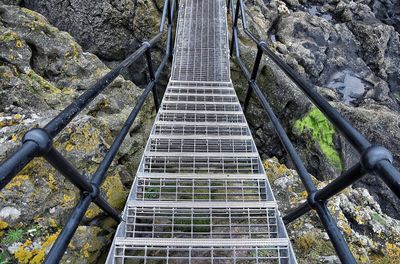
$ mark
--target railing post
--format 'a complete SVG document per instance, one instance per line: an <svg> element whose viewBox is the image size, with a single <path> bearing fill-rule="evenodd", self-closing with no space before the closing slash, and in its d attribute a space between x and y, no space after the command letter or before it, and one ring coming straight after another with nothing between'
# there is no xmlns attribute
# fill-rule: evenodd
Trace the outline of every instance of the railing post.
<svg viewBox="0 0 400 264"><path fill-rule="evenodd" d="M227 14L231 13L230 12L230 10L231 0L227 0Z"/></svg>
<svg viewBox="0 0 400 264"><path fill-rule="evenodd" d="M152 62L151 55L150 44L148 44L149 46L145 53L147 61L150 78L151 81L155 82L155 76L153 67ZM160 103L159 102L157 88L156 83L155 83L152 88L152 90L156 112L158 112Z"/></svg>
<svg viewBox="0 0 400 264"><path fill-rule="evenodd" d="M239 14L240 6L240 0L237 0L237 3L236 8L234 13L232 9L232 14L235 13L234 17L233 18L232 34L232 38L230 50L230 54L231 58L233 56L233 52L235 44L235 33L237 30L237 26ZM235 0L231 0L233 1Z"/></svg>
<svg viewBox="0 0 400 264"><path fill-rule="evenodd" d="M261 46L264 42L260 42L258 46L257 54L250 79L248 88L244 103L243 110L245 114L247 109L252 93L252 87L251 83L254 83L256 80L258 71L263 53Z"/></svg>
<svg viewBox="0 0 400 264"><path fill-rule="evenodd" d="M173 24L173 10L174 6L172 4L171 6L171 1L168 1L168 8L167 6L168 12L168 34L169 40L166 41L169 41L169 51L168 49L169 54L168 58L171 62L173 58L173 51L174 47L172 30ZM171 0L173 1L175 0Z"/></svg>

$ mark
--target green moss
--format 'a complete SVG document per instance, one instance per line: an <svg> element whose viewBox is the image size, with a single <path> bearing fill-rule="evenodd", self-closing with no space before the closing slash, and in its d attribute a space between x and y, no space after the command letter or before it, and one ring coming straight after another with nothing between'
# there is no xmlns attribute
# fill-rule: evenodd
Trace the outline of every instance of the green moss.
<svg viewBox="0 0 400 264"><path fill-rule="evenodd" d="M4 245L10 245L16 242L21 242L23 238L25 231L24 229L12 229L14 230L9 230L6 234L4 238L2 239L1 243Z"/></svg>
<svg viewBox="0 0 400 264"><path fill-rule="evenodd" d="M322 151L331 163L338 168L342 169L342 165L340 157L334 146L333 139L335 132L335 130L333 126L325 116L317 108L313 108L308 112L306 116L301 119L296 121L294 125L295 132L300 133L300 134L305 132L310 133L312 139L316 141L319 145Z"/></svg>
<svg viewBox="0 0 400 264"><path fill-rule="evenodd" d="M40 86L44 88L48 91L54 93L60 93L60 90L53 85L42 77L32 70L30 70L27 75L33 81L37 82Z"/></svg>
<svg viewBox="0 0 400 264"><path fill-rule="evenodd" d="M321 256L326 256L332 254L334 254L334 250L330 242L325 240L321 238L321 236L316 233L312 232L308 232L297 238L294 242L294 247L297 252L301 252L300 256L304 257L304 263L315 263L314 261L318 259Z"/></svg>
<svg viewBox="0 0 400 264"><path fill-rule="evenodd" d="M18 35L15 32L9 31L5 32L4 34L0 35L0 42L2 42L15 41L20 40Z"/></svg>
<svg viewBox="0 0 400 264"><path fill-rule="evenodd" d="M383 225L386 225L387 224L384 218L377 213L374 213L370 216L372 216L372 219Z"/></svg>
<svg viewBox="0 0 400 264"><path fill-rule="evenodd" d="M0 264L7 264L12 263L9 256L6 252L7 251L0 251ZM2 250L1 248L0 250Z"/></svg>

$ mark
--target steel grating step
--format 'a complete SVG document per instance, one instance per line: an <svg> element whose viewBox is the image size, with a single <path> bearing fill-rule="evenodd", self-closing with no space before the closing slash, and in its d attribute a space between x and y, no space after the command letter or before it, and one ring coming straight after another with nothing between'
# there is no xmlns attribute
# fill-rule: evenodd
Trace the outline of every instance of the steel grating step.
<svg viewBox="0 0 400 264"><path fill-rule="evenodd" d="M196 112L180 112L182 111L171 112L161 111L158 116L156 122L160 121L163 122L182 122L203 123L201 122L208 123L247 123L242 113L228 112L230 113L224 112L204 112L200 113Z"/></svg>
<svg viewBox="0 0 400 264"><path fill-rule="evenodd" d="M232 156L222 156L226 153L214 153L215 155L211 156L212 153L206 153L202 156L199 155L202 153L185 153L185 156L180 153L154 153L146 152L143 159L143 172L152 173L179 173L214 174L259 174L262 170L262 165L256 153L251 156L249 155L253 153L245 153L246 156L239 157L231 155Z"/></svg>
<svg viewBox="0 0 400 264"><path fill-rule="evenodd" d="M173 137L174 138L155 138L151 137L149 146L146 151L150 152L159 153L206 153L228 153L232 154L243 153L258 153L251 139L223 139L217 138L213 139L195 138L189 138L181 139Z"/></svg>
<svg viewBox="0 0 400 264"><path fill-rule="evenodd" d="M229 96L236 95L234 89L232 88L224 88L226 89L218 88L193 88L191 87L179 88L168 86L165 93L167 94L174 95L189 95L193 96L198 95L211 96L215 95L222 96Z"/></svg>
<svg viewBox="0 0 400 264"><path fill-rule="evenodd" d="M115 245L112 249L113 257L113 263L189 263L238 264L249 263L253 264L260 263L278 264L293 263L290 253L290 243L287 238L271 239L170 239L128 238L119 238L115 240Z"/></svg>
<svg viewBox="0 0 400 264"><path fill-rule="evenodd" d="M218 177L214 178L194 178L193 176L176 178L177 175L171 175L171 177L165 178L157 178L153 176L138 176L135 181L134 188L134 192L131 200L140 201L152 201L163 202L161 201L175 202L182 201L203 202L207 201L212 202L256 202L273 201L273 196L265 177L245 179L241 178L234 178L234 179Z"/></svg>
<svg viewBox="0 0 400 264"><path fill-rule="evenodd" d="M221 104L207 103L187 102L189 103L174 101L172 102L164 102L161 106L161 111L170 111L168 110L177 111L183 111L187 112L191 111L224 112L241 111L241 108L239 104L235 103L225 103Z"/></svg>
<svg viewBox="0 0 400 264"><path fill-rule="evenodd" d="M241 124L234 126L230 124L223 123L213 124L205 124L179 123L169 124L157 122L154 125L152 132L152 136L157 135L170 135L176 137L183 135L186 136L221 136L219 137L228 136L251 136L250 131L246 124Z"/></svg>
<svg viewBox="0 0 400 264"><path fill-rule="evenodd" d="M187 102L198 102L219 103L224 103L222 102L229 103L238 103L238 99L235 94L230 96L210 95L192 95L184 94L175 95L167 93L164 97L163 101L166 102L170 101Z"/></svg>
<svg viewBox="0 0 400 264"><path fill-rule="evenodd" d="M242 203L204 203L173 203L169 202L165 203L134 202L128 203L125 228L125 237L166 238L205 238L248 239L277 238L279 234L278 229L277 218L278 214L276 204L272 203L252 203L250 207Z"/></svg>

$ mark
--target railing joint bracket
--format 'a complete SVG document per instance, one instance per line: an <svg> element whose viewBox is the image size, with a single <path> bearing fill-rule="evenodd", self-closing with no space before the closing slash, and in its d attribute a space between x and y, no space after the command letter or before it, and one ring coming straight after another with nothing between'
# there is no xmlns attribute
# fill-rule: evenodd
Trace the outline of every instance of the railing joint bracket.
<svg viewBox="0 0 400 264"><path fill-rule="evenodd" d="M393 156L390 151L383 147L382 146L372 145L363 151L361 155L361 159L360 161L363 167L366 171L372 171L379 162L385 160L389 161L391 164L393 161Z"/></svg>
<svg viewBox="0 0 400 264"><path fill-rule="evenodd" d="M23 144L29 141L31 141L37 144L39 148L39 151L38 156L42 156L49 152L52 147L53 141L52 143L52 139L50 136L47 132L47 131L41 128L36 128L29 130L24 136L22 140Z"/></svg>

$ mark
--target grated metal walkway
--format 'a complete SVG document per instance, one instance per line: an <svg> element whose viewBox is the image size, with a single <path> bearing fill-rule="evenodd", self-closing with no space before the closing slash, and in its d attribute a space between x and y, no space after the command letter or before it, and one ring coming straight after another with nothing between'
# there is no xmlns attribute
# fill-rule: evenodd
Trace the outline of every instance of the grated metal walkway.
<svg viewBox="0 0 400 264"><path fill-rule="evenodd" d="M221 0L180 0L176 45L171 78L149 139L123 214L124 221L119 226L106 263L296 263L287 235L255 145L230 79L228 47L227 42L227 25L225 1Z"/></svg>

